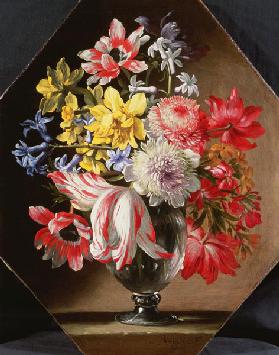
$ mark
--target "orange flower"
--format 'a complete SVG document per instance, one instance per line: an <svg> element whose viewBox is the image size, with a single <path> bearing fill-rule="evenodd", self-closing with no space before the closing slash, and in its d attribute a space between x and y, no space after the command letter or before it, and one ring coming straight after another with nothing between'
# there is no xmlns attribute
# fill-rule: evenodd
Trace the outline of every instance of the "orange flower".
<svg viewBox="0 0 279 355"><path fill-rule="evenodd" d="M228 161L232 159L237 159L239 158L241 153L234 146L227 144L213 144L210 148L208 152L208 157L211 162L210 166L211 165L214 166L219 164L222 161Z"/></svg>
<svg viewBox="0 0 279 355"><path fill-rule="evenodd" d="M243 174L240 179L240 190L241 194L245 194L250 191L254 188L255 184L252 178L253 176L253 168L249 166L248 166L243 169Z"/></svg>

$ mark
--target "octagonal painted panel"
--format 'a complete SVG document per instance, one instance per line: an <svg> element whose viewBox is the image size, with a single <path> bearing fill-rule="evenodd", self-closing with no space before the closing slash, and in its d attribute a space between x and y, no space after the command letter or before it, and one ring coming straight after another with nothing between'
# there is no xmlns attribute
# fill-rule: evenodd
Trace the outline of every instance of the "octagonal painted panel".
<svg viewBox="0 0 279 355"><path fill-rule="evenodd" d="M85 354L114 354L120 351L124 354L140 354L143 346L147 354L196 354L217 331L231 313L233 313L277 262L279 255L279 241L276 224L279 207L279 171L277 154L279 126L279 104L276 96L201 2L197 0L167 0L158 5L157 1L143 0L139 2L108 0L98 1L82 0L64 24L49 41L23 74L7 91L1 101L1 149L4 154L5 169L2 173L2 257L34 293L51 314L56 317L67 334L71 336ZM256 187L262 197L262 223L254 232L261 235L261 241L251 256L242 261L235 277L220 275L217 281L208 286L198 274L186 281L179 276L162 292L161 311L175 311L185 318L180 325L150 328L130 327L113 322L113 312L130 310L132 306L129 292L113 278L103 265L96 262L86 264L80 272L74 272L65 266L52 271L49 263L43 262L33 246L33 237L37 229L28 217L28 205L51 205L49 193L41 188L42 178L29 178L16 164L10 152L21 135L20 122L32 116L36 112L40 96L34 89L41 78L45 78L46 66L54 67L61 57L65 57L71 68L80 66L80 60L76 55L81 49L90 48L106 32L112 18L119 18L129 30L134 28L134 19L140 15L149 15L155 23L171 10L175 11L178 22L189 29L189 37L192 43L209 46L209 51L198 61L187 62L184 69L189 73L195 73L198 79L201 108L206 107L204 101L211 95L224 98L228 97L232 87L237 87L246 105L255 104L262 107L261 122L267 133L257 141L258 148L248 152L247 157L253 168Z"/></svg>

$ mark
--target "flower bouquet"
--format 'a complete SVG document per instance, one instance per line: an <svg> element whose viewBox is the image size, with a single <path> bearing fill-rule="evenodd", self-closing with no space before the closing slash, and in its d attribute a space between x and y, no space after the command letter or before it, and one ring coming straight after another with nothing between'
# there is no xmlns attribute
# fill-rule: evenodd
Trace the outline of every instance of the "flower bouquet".
<svg viewBox="0 0 279 355"><path fill-rule="evenodd" d="M116 319L129 324L167 324L178 320L172 315L161 315L157 308L160 298L159 292L180 272L185 280L197 272L209 285L215 281L220 273L233 276L240 263L259 242L260 236L249 230L261 223L260 198L254 187L252 168L248 165L244 152L257 146L251 140L264 135L264 129L257 121L262 109L256 106L245 106L236 88L232 89L230 96L226 99L210 96L206 102L209 110L202 110L197 101L199 91L195 75L187 73L182 69L187 61L201 58L209 49L205 46L191 46L169 12L158 26L142 15L135 20L139 25L128 37L122 23L114 18L111 23L108 36L101 37L92 48L78 52L82 62L79 68L71 71L64 58L60 59L55 69L47 67L47 78L41 79L36 88L42 96L35 118L25 120L22 124L24 137L38 140L32 147L22 140L17 143L13 152L18 164L26 169L28 175L46 175L49 180L48 189L57 205L61 204L67 211L53 212L42 206L30 206L29 216L43 227L36 234L34 244L37 249L44 248L43 260L52 260L52 267L56 268L67 262L70 268L76 271L83 268L83 259L104 263L117 279L132 292L136 306L133 312L118 315Z"/></svg>

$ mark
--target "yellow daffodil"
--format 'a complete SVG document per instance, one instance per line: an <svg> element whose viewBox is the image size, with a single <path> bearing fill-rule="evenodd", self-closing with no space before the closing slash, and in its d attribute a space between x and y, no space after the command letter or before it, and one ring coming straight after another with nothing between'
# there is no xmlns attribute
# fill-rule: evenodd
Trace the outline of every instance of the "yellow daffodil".
<svg viewBox="0 0 279 355"><path fill-rule="evenodd" d="M62 107L61 116L62 120L63 120L60 125L60 126L64 131L63 133L57 136L57 139L62 142L67 142L68 146L76 142L78 138L78 136L82 133L83 129L83 125L78 125L73 122L73 120L75 116L75 111L78 110L78 104L76 96L69 92L65 98L65 103L66 105Z"/></svg>
<svg viewBox="0 0 279 355"><path fill-rule="evenodd" d="M57 63L56 70L49 67L47 69L47 78L41 79L36 88L39 93L43 95L40 104L40 109L43 115L47 112L61 111L67 93L72 91L83 76L84 72L82 68L71 71L64 58L61 58L59 62Z"/></svg>
<svg viewBox="0 0 279 355"><path fill-rule="evenodd" d="M87 171L92 172L96 174L99 174L103 172L106 172L107 170L106 166L99 160L105 160L107 159L107 155L106 151L102 150L96 150L88 148L77 148L76 151L79 154L83 155L83 160L79 163L80 167ZM88 143L84 142L82 143L80 140L80 144L84 145L88 145Z"/></svg>
<svg viewBox="0 0 279 355"><path fill-rule="evenodd" d="M91 124L85 127L87 129L93 133L93 139L92 144L111 144L113 148L117 148L124 150L129 143L134 148L139 147L135 139L144 140L146 135L142 121L139 117L143 115L147 107L147 103L144 93L138 93L133 95L131 99L124 103L118 91L112 87L108 87L105 92L103 103L90 108L90 113L95 117L95 121Z"/></svg>

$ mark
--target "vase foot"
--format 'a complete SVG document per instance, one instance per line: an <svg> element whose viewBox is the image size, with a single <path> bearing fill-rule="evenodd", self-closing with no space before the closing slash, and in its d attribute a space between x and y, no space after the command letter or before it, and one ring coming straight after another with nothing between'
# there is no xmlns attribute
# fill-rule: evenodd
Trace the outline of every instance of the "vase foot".
<svg viewBox="0 0 279 355"><path fill-rule="evenodd" d="M115 318L118 322L129 325L151 326L155 326L170 325L175 324L179 322L179 319L174 315L162 314L159 312L155 314L144 314L133 311L134 312L129 312L125 313L117 314Z"/></svg>
<svg viewBox="0 0 279 355"><path fill-rule="evenodd" d="M134 311L117 314L115 318L119 322L130 325L153 326L169 325L178 323L179 319L175 315L160 313L157 308L157 306L161 299L161 297L157 292L152 294L133 294L132 299L136 305Z"/></svg>

